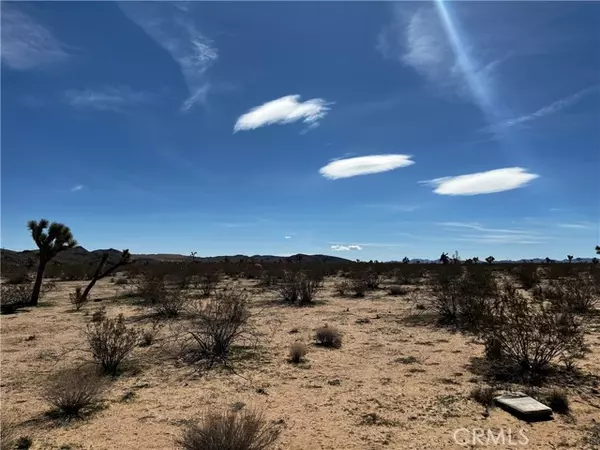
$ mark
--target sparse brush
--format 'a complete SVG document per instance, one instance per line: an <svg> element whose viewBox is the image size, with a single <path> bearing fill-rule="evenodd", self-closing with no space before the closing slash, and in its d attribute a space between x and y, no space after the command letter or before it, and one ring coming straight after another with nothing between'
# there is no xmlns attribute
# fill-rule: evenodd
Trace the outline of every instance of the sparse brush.
<svg viewBox="0 0 600 450"><path fill-rule="evenodd" d="M555 412L562 414L568 414L570 411L570 406L567 393L564 389L560 389L554 388L545 396L545 400L548 406Z"/></svg>
<svg viewBox="0 0 600 450"><path fill-rule="evenodd" d="M87 299L83 296L82 289L80 286L77 286L74 292L69 294L69 298L70 302L78 312L81 308L83 306Z"/></svg>
<svg viewBox="0 0 600 450"><path fill-rule="evenodd" d="M16 428L15 423L11 420L6 419L6 417L2 417L0 424L0 450L10 450L14 449L14 445L16 438Z"/></svg>
<svg viewBox="0 0 600 450"><path fill-rule="evenodd" d="M535 378L542 376L553 361L580 353L584 347L584 329L581 321L569 311L558 313L544 303L529 300L519 293L513 285L508 284L503 287L484 325L479 331L485 343L487 357L492 362L502 361L502 369L512 366L516 373L525 374Z"/></svg>
<svg viewBox="0 0 600 450"><path fill-rule="evenodd" d="M96 323L101 322L106 316L106 311L105 307L103 307L98 310L93 312L91 318L91 322Z"/></svg>
<svg viewBox="0 0 600 450"><path fill-rule="evenodd" d="M339 282L334 285L334 289L337 295L342 297L346 296L347 292L351 289L351 284L346 280L344 280Z"/></svg>
<svg viewBox="0 0 600 450"><path fill-rule="evenodd" d="M231 347L235 341L243 337L247 332L247 325L250 315L248 307L248 300L245 291L229 291L225 292L217 292L214 297L205 301L196 312L192 320L192 327L189 331L195 345L191 352L193 362L201 362L209 368L213 366L227 361Z"/></svg>
<svg viewBox="0 0 600 450"><path fill-rule="evenodd" d="M489 407L494 406L494 399L496 391L493 387L487 386L476 386L471 390L470 394L470 398L484 406Z"/></svg>
<svg viewBox="0 0 600 450"><path fill-rule="evenodd" d="M315 337L317 344L326 347L330 347L337 348L341 347L342 343L342 337L340 332L336 328L326 325L321 327L316 330Z"/></svg>
<svg viewBox="0 0 600 450"><path fill-rule="evenodd" d="M307 353L307 346L299 342L295 342L290 346L289 357L289 361L295 364L299 364Z"/></svg>
<svg viewBox="0 0 600 450"><path fill-rule="evenodd" d="M2 283L0 286L0 314L11 314L16 312L20 308L27 306L32 292L32 284L17 284L11 285Z"/></svg>
<svg viewBox="0 0 600 450"><path fill-rule="evenodd" d="M208 413L201 423L189 425L185 430L182 438L178 443L183 450L266 450L272 446L279 437L280 430L267 422L260 413L243 410L239 412L224 412L220 413L212 412Z"/></svg>
<svg viewBox="0 0 600 450"><path fill-rule="evenodd" d="M294 304L298 306L304 306L313 302L315 295L322 289L322 277L313 275L300 271L285 271L283 279L276 284L274 288L278 293L283 301Z"/></svg>
<svg viewBox="0 0 600 450"><path fill-rule="evenodd" d="M49 383L45 388L43 395L44 400L54 408L56 413L69 418L80 417L87 411L98 403L100 394L105 385L103 380L93 371L80 368L67 368L51 376Z"/></svg>
<svg viewBox="0 0 600 450"><path fill-rule="evenodd" d="M600 300L600 292L593 277L587 273L581 273L576 276L566 277L555 280L551 280L549 287L541 293L552 301L556 309L560 311L564 310L568 310L578 314L587 314L593 311Z"/></svg>
<svg viewBox="0 0 600 450"><path fill-rule="evenodd" d="M389 290L389 294L395 296L401 296L405 295L409 292L408 289L402 286L391 286Z"/></svg>
<svg viewBox="0 0 600 450"><path fill-rule="evenodd" d="M88 324L85 334L94 359L103 369L105 373L115 376L120 365L127 356L133 351L139 340L139 335L137 331L126 327L124 320L123 315L119 315L116 319L112 319L105 317L98 322L93 322Z"/></svg>
<svg viewBox="0 0 600 450"><path fill-rule="evenodd" d="M154 298L153 307L158 316L166 318L174 318L179 316L183 311L188 301L188 299L182 289L177 287L168 291L164 291L161 295Z"/></svg>
<svg viewBox="0 0 600 450"><path fill-rule="evenodd" d="M351 282L350 290L355 298L364 298L367 290L367 286L366 282L362 279L353 279Z"/></svg>
<svg viewBox="0 0 600 450"><path fill-rule="evenodd" d="M152 345L155 341L156 337L160 330L159 323L155 322L150 329L146 329L142 332L140 341L139 346L142 347L147 347Z"/></svg>

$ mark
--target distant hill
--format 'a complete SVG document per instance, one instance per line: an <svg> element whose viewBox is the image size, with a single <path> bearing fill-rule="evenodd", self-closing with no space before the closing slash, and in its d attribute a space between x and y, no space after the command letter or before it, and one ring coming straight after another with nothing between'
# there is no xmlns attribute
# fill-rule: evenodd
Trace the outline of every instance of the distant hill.
<svg viewBox="0 0 600 450"><path fill-rule="evenodd" d="M330 263L347 263L352 261L343 258L325 255L315 255L298 254L290 256L260 255L247 256L243 255L203 257L195 257L195 261L215 263L228 261L234 263L249 261L258 263L265 262L277 262ZM110 265L120 259L121 251L114 249L102 249L89 251L82 247L76 247L60 253L52 260L57 263L80 265L95 264L99 261L104 251L109 253L108 261ZM0 265L5 266L25 266L31 258L37 262L37 250L28 250L19 252L6 249L0 249ZM182 262L191 260L190 256L174 254L133 254L132 258L139 262Z"/></svg>

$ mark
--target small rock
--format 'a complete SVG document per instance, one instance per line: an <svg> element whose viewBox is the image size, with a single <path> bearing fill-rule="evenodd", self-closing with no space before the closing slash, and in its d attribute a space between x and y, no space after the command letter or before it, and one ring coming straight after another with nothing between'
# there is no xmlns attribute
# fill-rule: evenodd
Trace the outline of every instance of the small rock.
<svg viewBox="0 0 600 450"><path fill-rule="evenodd" d="M264 389L260 388L258 388L257 390L256 388L256 393L260 394L261 395L268 395L266 391Z"/></svg>
<svg viewBox="0 0 600 450"><path fill-rule="evenodd" d="M333 386L337 386L341 384L341 380L338 379L328 380L328 384Z"/></svg>

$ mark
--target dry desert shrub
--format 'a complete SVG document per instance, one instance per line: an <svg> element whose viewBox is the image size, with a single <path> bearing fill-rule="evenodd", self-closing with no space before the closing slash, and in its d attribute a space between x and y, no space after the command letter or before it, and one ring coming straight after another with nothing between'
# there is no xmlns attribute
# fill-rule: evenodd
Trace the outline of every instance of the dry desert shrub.
<svg viewBox="0 0 600 450"><path fill-rule="evenodd" d="M326 325L321 327L316 330L315 337L317 344L326 347L330 347L337 348L341 347L342 343L342 335L336 328Z"/></svg>
<svg viewBox="0 0 600 450"><path fill-rule="evenodd" d="M74 306L75 310L80 310L83 305L86 301L87 300L83 295L81 286L77 286L74 292L69 294L69 299L70 303Z"/></svg>
<svg viewBox="0 0 600 450"><path fill-rule="evenodd" d="M578 314L588 314L592 312L600 301L600 291L593 277L588 273L580 273L576 276L565 277L554 280L551 280L548 286L544 288L538 286L533 293L535 298L549 300L554 306L556 310L561 311L566 310Z"/></svg>
<svg viewBox="0 0 600 450"><path fill-rule="evenodd" d="M479 330L484 341L487 359L494 363L499 371L507 368L514 370L515 374L526 374L534 378L541 377L555 360L568 360L582 353L584 347L584 329L581 321L569 311L557 312L545 302L527 300L512 284L506 284L502 288L485 321L485 326Z"/></svg>
<svg viewBox="0 0 600 450"><path fill-rule="evenodd" d="M48 385L44 387L43 397L46 402L53 407L54 411L61 416L69 418L81 417L86 412L87 412L99 403L99 397L105 385L104 380L91 370L77 367L64 369L51 376L49 380Z"/></svg>
<svg viewBox="0 0 600 450"><path fill-rule="evenodd" d="M27 306L30 300L32 289L31 283L23 284L3 284L0 285L0 314L12 314L18 309Z"/></svg>
<svg viewBox="0 0 600 450"><path fill-rule="evenodd" d="M322 277L300 271L285 271L282 279L273 287L280 296L283 301L300 306L304 306L312 303L317 293L321 290L323 283Z"/></svg>
<svg viewBox="0 0 600 450"><path fill-rule="evenodd" d="M496 389L492 387L488 386L476 386L471 390L470 394L470 398L484 406L489 407L494 406L494 400Z"/></svg>
<svg viewBox="0 0 600 450"><path fill-rule="evenodd" d="M184 291L179 287L175 287L171 289L162 291L159 295L154 296L152 306L158 316L165 318L176 318L184 311L188 301Z"/></svg>
<svg viewBox="0 0 600 450"><path fill-rule="evenodd" d="M267 422L260 413L246 410L237 413L229 411L221 413L213 412L207 414L200 424L192 424L187 427L178 443L183 450L265 450L271 447L279 437L280 430Z"/></svg>
<svg viewBox="0 0 600 450"><path fill-rule="evenodd" d="M213 366L227 361L232 345L238 340L248 334L248 321L250 317L247 294L244 290L240 291L229 290L215 293L213 297L202 302L194 312L190 332L194 346L191 350L192 362L201 362L209 368Z"/></svg>
<svg viewBox="0 0 600 450"><path fill-rule="evenodd" d="M395 285L390 287L389 290L390 295L395 296L401 296L405 295L409 292L407 288L400 286Z"/></svg>
<svg viewBox="0 0 600 450"><path fill-rule="evenodd" d="M299 342L295 342L290 346L289 355L289 361L292 363L297 364L301 362L307 353L307 346Z"/></svg>
<svg viewBox="0 0 600 450"><path fill-rule="evenodd" d="M14 448L14 444L16 439L16 427L14 422L3 417L0 423L0 450L10 450Z"/></svg>
<svg viewBox="0 0 600 450"><path fill-rule="evenodd" d="M113 319L104 317L97 322L93 322L88 325L85 332L86 337L94 359L102 368L105 373L113 376L117 374L119 366L128 355L133 351L139 340L139 335L137 331L126 326L122 314Z"/></svg>

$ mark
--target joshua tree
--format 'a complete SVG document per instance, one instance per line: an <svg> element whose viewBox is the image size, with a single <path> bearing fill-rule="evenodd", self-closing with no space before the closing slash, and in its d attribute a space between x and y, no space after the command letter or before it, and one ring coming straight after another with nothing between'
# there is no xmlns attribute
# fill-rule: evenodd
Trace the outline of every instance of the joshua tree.
<svg viewBox="0 0 600 450"><path fill-rule="evenodd" d="M599 261L599 259L595 257L593 258L592 259L592 264L594 265L598 265Z"/></svg>
<svg viewBox="0 0 600 450"><path fill-rule="evenodd" d="M440 257L440 262L445 265L446 263L447 265L450 261L450 260L447 253L443 252Z"/></svg>
<svg viewBox="0 0 600 450"><path fill-rule="evenodd" d="M476 257L473 257L473 262L474 264L478 264L479 263L479 259L476 255Z"/></svg>
<svg viewBox="0 0 600 450"><path fill-rule="evenodd" d="M39 249L39 263L36 277L30 301L30 306L37 306L45 268L48 262L60 252L76 246L77 242L73 237L71 230L63 224L54 222L50 224L47 219L42 219L38 222L33 220L29 221L27 225L29 230L31 231L32 237Z"/></svg>
<svg viewBox="0 0 600 450"><path fill-rule="evenodd" d="M549 264L553 262L553 260L548 257L546 257L545 260L546 263Z"/></svg>
<svg viewBox="0 0 600 450"><path fill-rule="evenodd" d="M485 260L488 264L492 264L495 260L496 259L492 256L488 256Z"/></svg>
<svg viewBox="0 0 600 450"><path fill-rule="evenodd" d="M197 252L193 251L190 254L192 261L196 260L195 259L195 255L196 257Z"/></svg>
<svg viewBox="0 0 600 450"><path fill-rule="evenodd" d="M404 264L408 264L410 263L410 259L408 257L404 257L402 261Z"/></svg>
<svg viewBox="0 0 600 450"><path fill-rule="evenodd" d="M571 255L567 255L568 262L571 263L573 259L573 256Z"/></svg>
<svg viewBox="0 0 600 450"><path fill-rule="evenodd" d="M118 262L104 270L104 267L108 259L109 254L107 252L103 253L101 259L93 276L90 282L83 292L81 299L83 301L87 300L89 293L97 281L111 274L118 268L127 264L131 261L131 256L128 249L126 249L121 253L121 257Z"/></svg>
<svg viewBox="0 0 600 450"><path fill-rule="evenodd" d="M600 246L598 245L597 244L595 248L596 254L600 254Z"/></svg>

